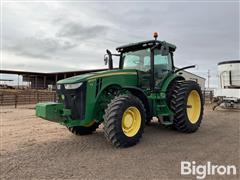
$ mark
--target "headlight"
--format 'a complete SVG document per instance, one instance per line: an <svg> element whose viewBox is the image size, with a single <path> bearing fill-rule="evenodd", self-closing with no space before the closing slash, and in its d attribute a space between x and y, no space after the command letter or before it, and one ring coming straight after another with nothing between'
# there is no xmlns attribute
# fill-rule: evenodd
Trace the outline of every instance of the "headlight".
<svg viewBox="0 0 240 180"><path fill-rule="evenodd" d="M57 89L60 90L61 86L60 84L57 84Z"/></svg>
<svg viewBox="0 0 240 180"><path fill-rule="evenodd" d="M65 89L75 89L79 88L82 84L82 81L81 83L71 84L66 84L64 85Z"/></svg>

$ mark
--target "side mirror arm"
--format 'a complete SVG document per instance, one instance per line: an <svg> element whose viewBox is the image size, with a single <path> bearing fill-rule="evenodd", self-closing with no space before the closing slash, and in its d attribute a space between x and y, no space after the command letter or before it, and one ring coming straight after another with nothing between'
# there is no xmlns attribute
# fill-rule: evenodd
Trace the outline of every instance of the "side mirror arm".
<svg viewBox="0 0 240 180"><path fill-rule="evenodd" d="M190 65L192 66L188 66L175 70L174 74L175 73L176 73L183 70L191 68L195 68L197 66L195 65Z"/></svg>

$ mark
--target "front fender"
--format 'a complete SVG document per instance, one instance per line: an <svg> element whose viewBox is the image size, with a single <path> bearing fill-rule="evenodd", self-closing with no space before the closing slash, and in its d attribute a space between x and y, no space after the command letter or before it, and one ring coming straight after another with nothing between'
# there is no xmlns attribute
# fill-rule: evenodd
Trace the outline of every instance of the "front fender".
<svg viewBox="0 0 240 180"><path fill-rule="evenodd" d="M141 100L145 107L147 116L150 117L152 116L152 112L151 108L152 109L149 101L146 94L145 93L142 89L135 87L130 86L126 86L122 88L128 91L132 94L139 98Z"/></svg>

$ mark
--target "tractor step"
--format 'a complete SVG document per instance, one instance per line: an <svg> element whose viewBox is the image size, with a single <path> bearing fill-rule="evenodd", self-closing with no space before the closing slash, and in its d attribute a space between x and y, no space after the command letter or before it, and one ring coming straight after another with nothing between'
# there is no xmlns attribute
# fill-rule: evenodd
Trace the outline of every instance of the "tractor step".
<svg viewBox="0 0 240 180"><path fill-rule="evenodd" d="M165 105L157 105L158 108L165 108L167 106Z"/></svg>
<svg viewBox="0 0 240 180"><path fill-rule="evenodd" d="M169 114L165 113L167 114L161 114L161 116L169 116Z"/></svg>
<svg viewBox="0 0 240 180"><path fill-rule="evenodd" d="M170 121L165 122L161 123L166 126L172 125L174 123Z"/></svg>

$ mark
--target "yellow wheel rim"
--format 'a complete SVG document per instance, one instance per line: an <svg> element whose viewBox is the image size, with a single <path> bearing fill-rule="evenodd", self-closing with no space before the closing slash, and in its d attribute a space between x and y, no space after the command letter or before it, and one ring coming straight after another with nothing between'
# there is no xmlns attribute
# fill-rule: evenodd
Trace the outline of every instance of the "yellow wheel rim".
<svg viewBox="0 0 240 180"><path fill-rule="evenodd" d="M201 101L199 93L195 90L192 90L189 95L188 97L187 104L187 114L189 121L193 124L195 124L199 119L201 111Z"/></svg>
<svg viewBox="0 0 240 180"><path fill-rule="evenodd" d="M140 128L141 124L141 115L139 110L135 107L128 107L123 114L122 121L122 129L125 135L129 137L132 137L136 135Z"/></svg>

